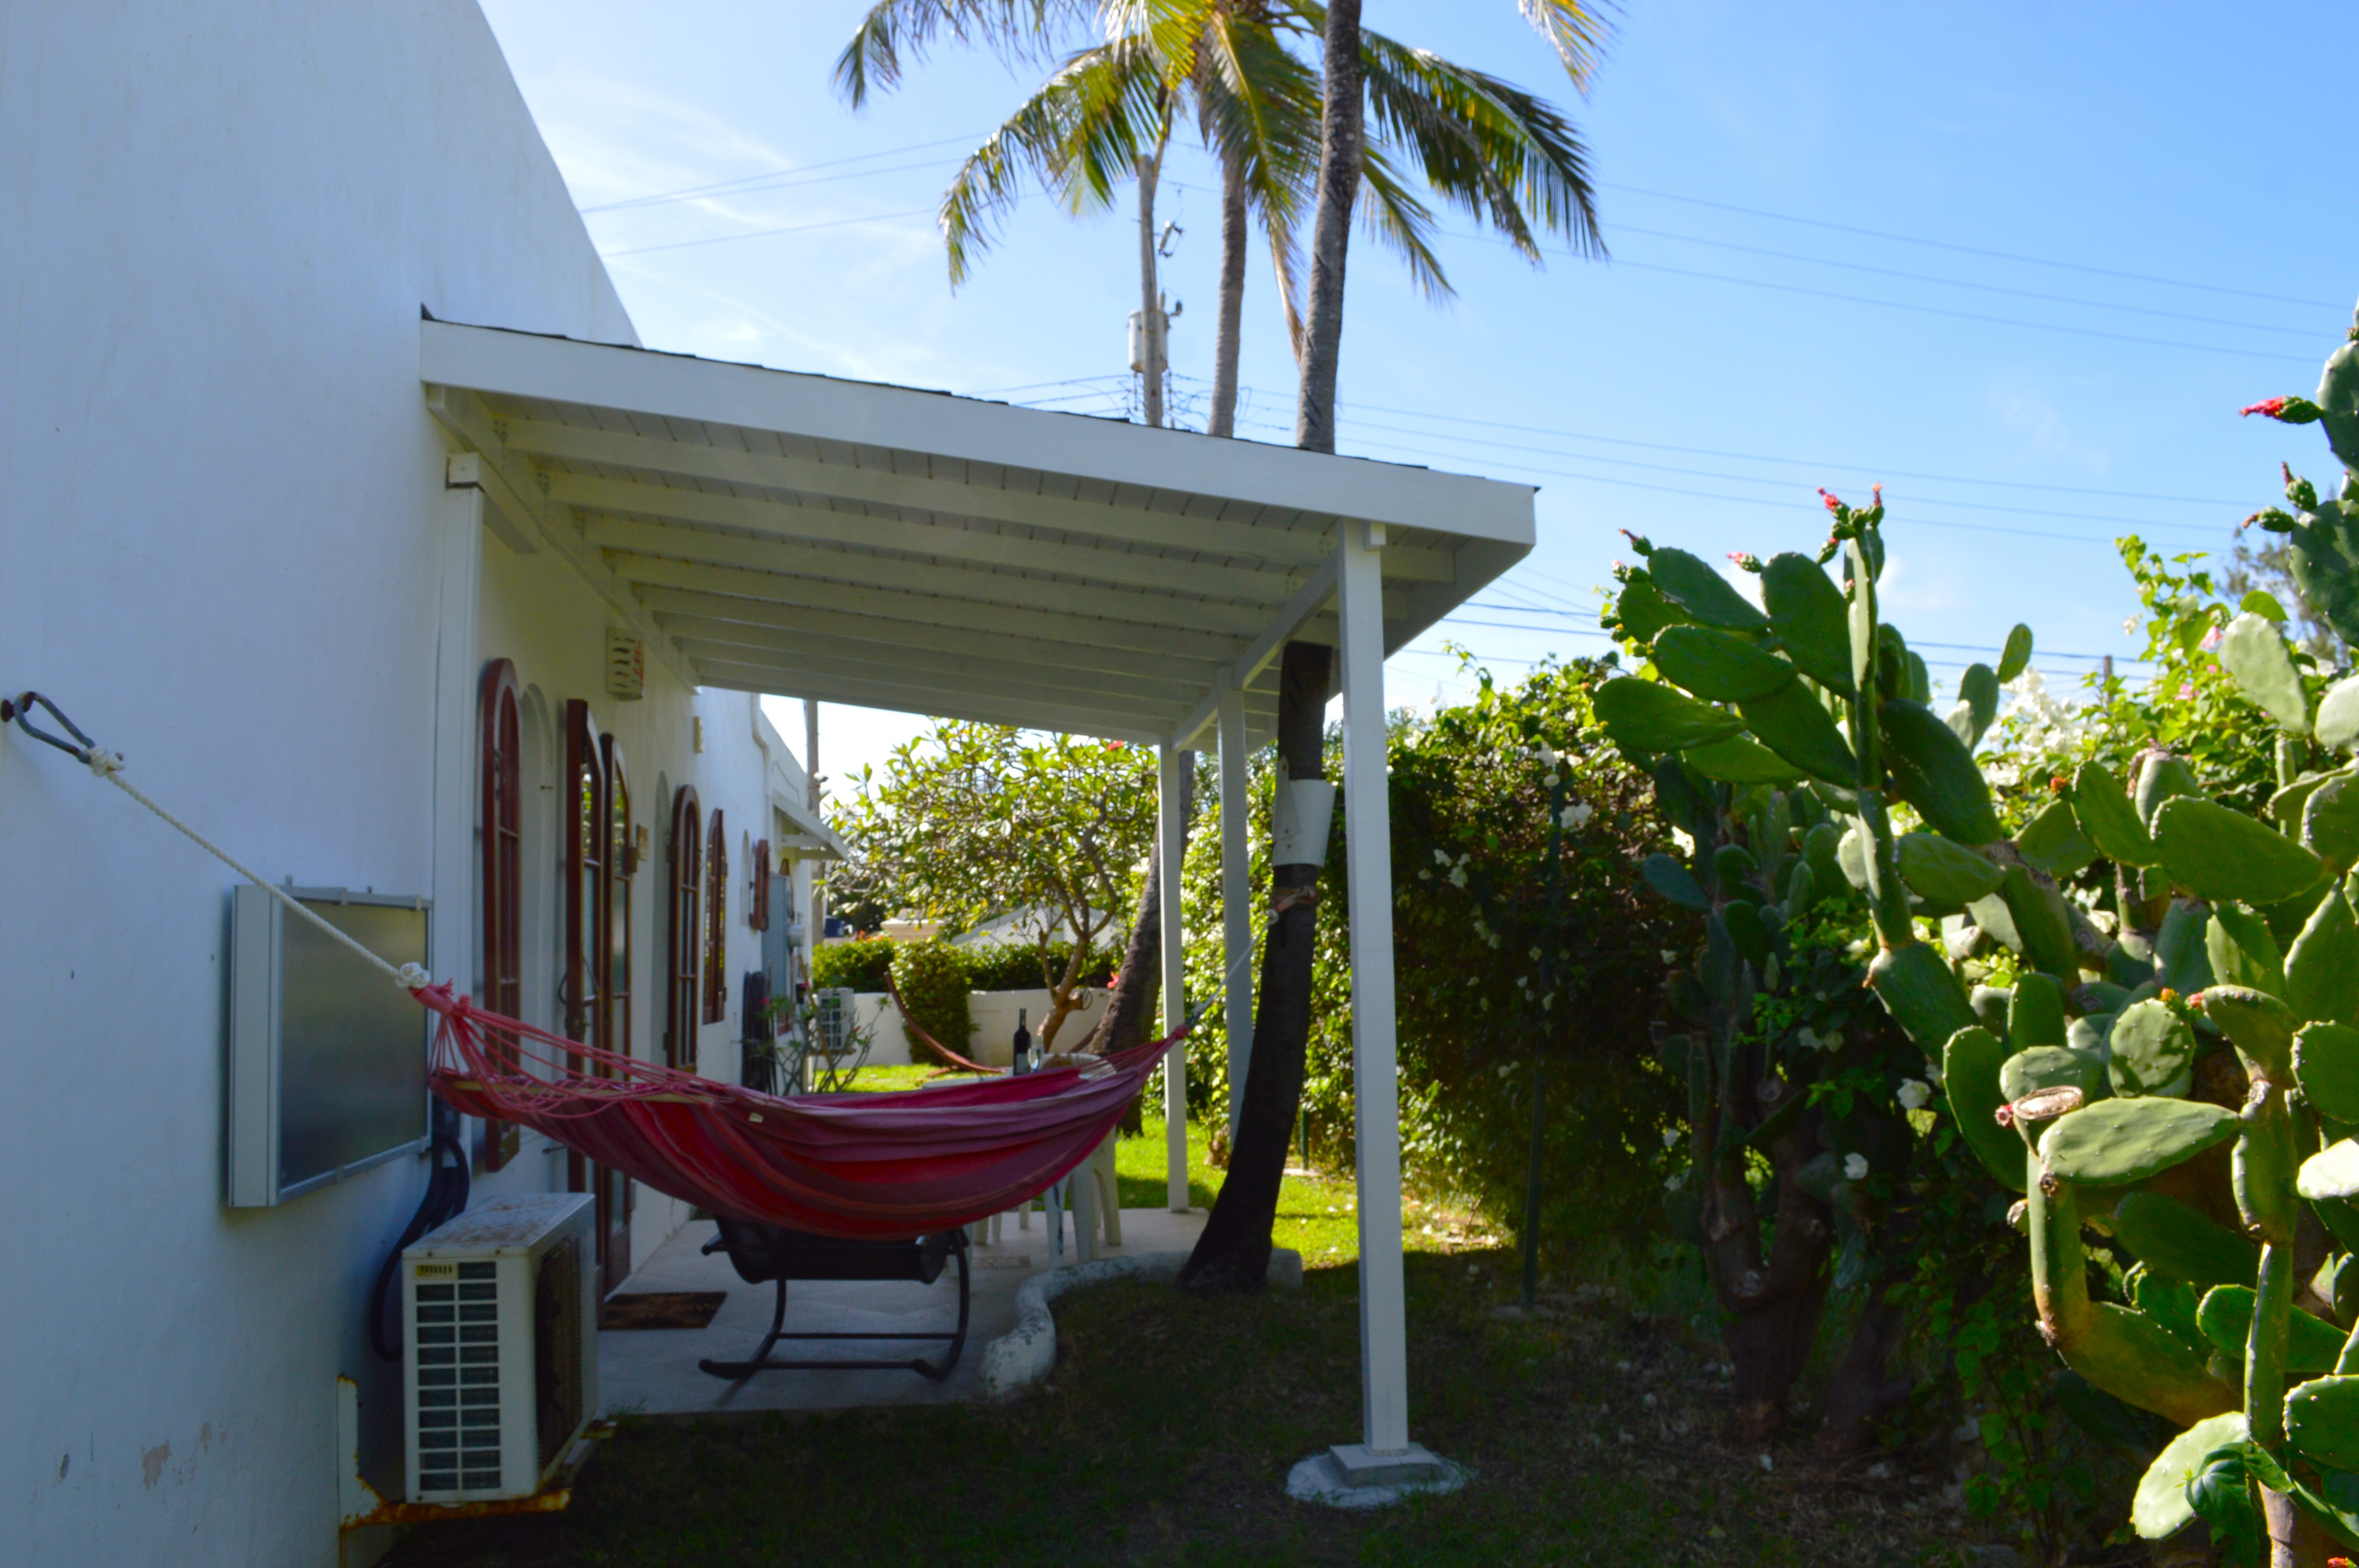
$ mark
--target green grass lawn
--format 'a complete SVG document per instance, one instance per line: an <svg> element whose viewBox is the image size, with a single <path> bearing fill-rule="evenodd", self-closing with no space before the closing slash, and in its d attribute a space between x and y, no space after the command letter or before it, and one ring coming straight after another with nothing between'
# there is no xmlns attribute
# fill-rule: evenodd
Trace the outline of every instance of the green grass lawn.
<svg viewBox="0 0 2359 1568"><path fill-rule="evenodd" d="M1735 1451L1717 1439L1724 1401L1716 1360L1668 1322L1562 1296L1546 1318L1506 1322L1493 1312L1515 1289L1508 1252L1417 1250L1407 1259L1415 1435L1473 1472L1463 1492L1353 1515L1288 1500L1284 1478L1296 1461L1359 1434L1357 1272L1351 1266L1313 1268L1303 1291L1199 1300L1163 1287L1113 1285L1060 1303L1060 1366L1048 1384L1015 1403L692 1420L629 1418L585 1475L567 1513L421 1527L394 1557L400 1568L712 1568L712 1564L1365 1564L1797 1565L1873 1568L1925 1562L1962 1533L1927 1480L1818 1475L1797 1454Z"/></svg>
<svg viewBox="0 0 2359 1568"><path fill-rule="evenodd" d="M1445 1206L1406 1205L1413 1432L1473 1473L1463 1492L1359 1515L1289 1501L1283 1484L1294 1462L1360 1434L1356 1216L1350 1178L1319 1175L1286 1181L1276 1240L1305 1254L1306 1288L1247 1297L1190 1298L1167 1287L1116 1285L1070 1296L1058 1305L1059 1367L1048 1383L1015 1403L696 1419L627 1416L583 1476L568 1512L420 1527L390 1560L398 1568L705 1568L724 1564L1369 1564L1790 1565L1799 1568L1879 1568L1956 1560L1946 1549L1966 1534L1930 1479L1818 1474L1799 1454L1738 1451L1720 1441L1725 1387L1718 1353L1675 1318L1637 1314L1608 1294L1552 1291L1537 1317L1501 1313L1520 1279L1515 1256ZM1161 1208L1166 1197L1161 1123L1116 1151L1125 1206ZM1207 1206L1220 1188L1200 1127L1190 1129L1191 1202Z"/></svg>

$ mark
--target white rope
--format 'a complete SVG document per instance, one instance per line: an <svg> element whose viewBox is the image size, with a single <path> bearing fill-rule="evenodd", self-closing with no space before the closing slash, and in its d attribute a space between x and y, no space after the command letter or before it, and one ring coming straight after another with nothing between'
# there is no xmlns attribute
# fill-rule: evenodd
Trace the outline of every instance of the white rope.
<svg viewBox="0 0 2359 1568"><path fill-rule="evenodd" d="M405 989L414 989L429 984L429 976L423 967L414 963L396 967L276 885L263 878L169 812L121 776L125 764L121 755L92 746L88 749L88 766L94 776L112 784L179 832L277 900L289 912L299 916L378 969Z"/></svg>

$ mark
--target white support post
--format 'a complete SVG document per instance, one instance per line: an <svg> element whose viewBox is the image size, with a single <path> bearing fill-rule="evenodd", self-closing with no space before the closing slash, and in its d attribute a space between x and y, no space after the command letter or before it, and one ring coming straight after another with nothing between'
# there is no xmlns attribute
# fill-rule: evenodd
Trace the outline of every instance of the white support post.
<svg viewBox="0 0 2359 1568"><path fill-rule="evenodd" d="M1234 666L1220 670L1217 729L1221 790L1220 820L1223 922L1224 1011L1228 1057L1227 1126L1234 1136L1250 1062L1256 982L1250 857L1248 756L1243 696Z"/></svg>
<svg viewBox="0 0 2359 1568"><path fill-rule="evenodd" d="M481 488L446 488L437 549L439 606L433 728L432 850L429 968L435 979L455 981L463 994L477 982L474 926L477 691L477 622L484 502Z"/></svg>
<svg viewBox="0 0 2359 1568"><path fill-rule="evenodd" d="M1344 717L1343 816L1346 832L1361 1288L1360 1294L1364 1450L1376 1456L1400 1455L1409 1450L1407 1402L1403 1252L1381 568L1382 525L1347 519L1340 545L1341 671Z"/></svg>
<svg viewBox="0 0 2359 1568"><path fill-rule="evenodd" d="M1185 770L1192 765L1192 754L1167 745L1158 746L1158 839L1162 869L1160 896L1163 1031L1167 1035L1183 1026L1186 1019L1182 903L1185 831ZM1165 1057L1165 1108L1167 1152L1167 1199L1171 1213L1186 1213L1190 1207L1186 1094L1186 1042L1170 1046Z"/></svg>

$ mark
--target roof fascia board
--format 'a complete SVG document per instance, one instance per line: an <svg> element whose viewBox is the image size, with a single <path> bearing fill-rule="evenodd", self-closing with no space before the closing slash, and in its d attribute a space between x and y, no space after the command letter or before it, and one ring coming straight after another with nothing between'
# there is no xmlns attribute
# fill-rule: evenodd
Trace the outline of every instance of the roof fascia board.
<svg viewBox="0 0 2359 1568"><path fill-rule="evenodd" d="M1525 485L958 397L645 351L429 320L422 323L421 379L500 395L610 407L658 416L732 425L1190 493L1213 494L1304 511L1529 545L1534 537L1533 489Z"/></svg>

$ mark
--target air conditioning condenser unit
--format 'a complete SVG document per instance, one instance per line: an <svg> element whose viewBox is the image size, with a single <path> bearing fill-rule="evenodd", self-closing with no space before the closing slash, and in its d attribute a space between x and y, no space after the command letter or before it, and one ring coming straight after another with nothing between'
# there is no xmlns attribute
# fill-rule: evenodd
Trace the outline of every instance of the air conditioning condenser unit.
<svg viewBox="0 0 2359 1568"><path fill-rule="evenodd" d="M597 1271L594 1263L593 1204L588 1194L512 1196L484 1202L424 1237L404 1251L402 1268L408 1497L414 1503L460 1503L530 1497L540 1489L563 1462L596 1412Z"/></svg>

